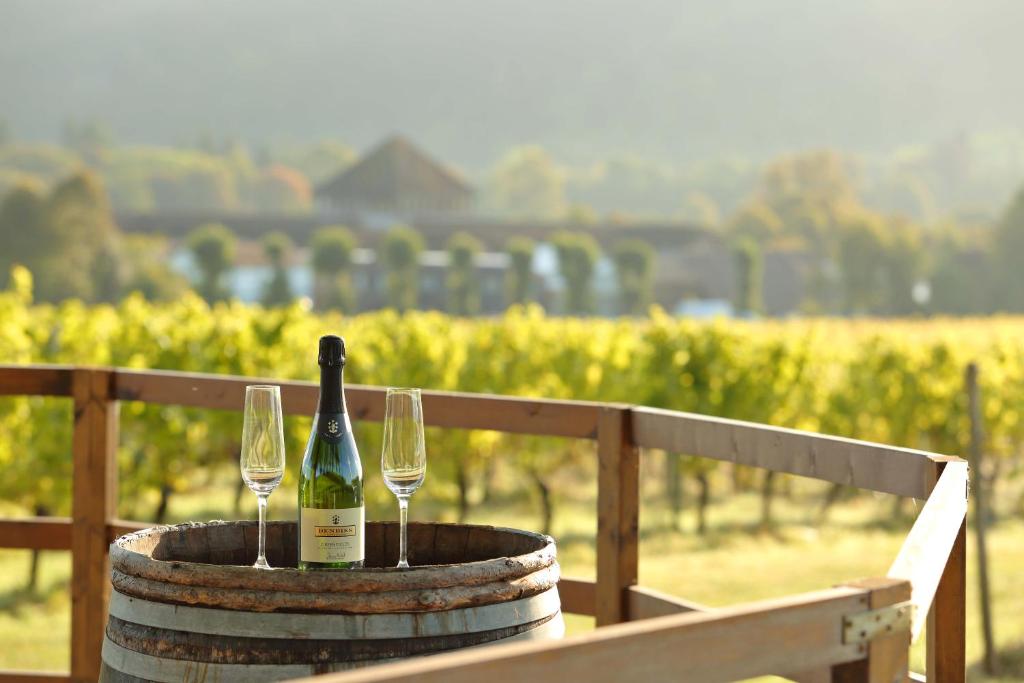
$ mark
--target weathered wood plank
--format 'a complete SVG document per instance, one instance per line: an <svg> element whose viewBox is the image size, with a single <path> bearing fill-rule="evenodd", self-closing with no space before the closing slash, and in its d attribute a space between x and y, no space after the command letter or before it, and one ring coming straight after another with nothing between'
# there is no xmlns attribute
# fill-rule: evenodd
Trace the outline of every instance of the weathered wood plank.
<svg viewBox="0 0 1024 683"><path fill-rule="evenodd" d="M107 550L108 545L107 524L116 510L116 451L118 420L117 404L111 400L113 373L107 369L75 369L72 381L74 401L72 512L73 525L71 537L72 559L71 673L74 681L96 681L100 672L100 655L106 611L106 599L109 593Z"/></svg>
<svg viewBox="0 0 1024 683"><path fill-rule="evenodd" d="M504 432L595 439L600 404L586 402L520 398L492 395L434 391L423 391L424 420L431 426L470 429L488 429ZM243 407L245 385L267 383L281 385L282 405L285 414L311 415L315 409L318 389L316 384L309 382L160 371L135 371L118 369L116 383L116 395L118 399L216 409L239 410ZM345 385L347 405L353 420L382 421L386 388L356 385Z"/></svg>
<svg viewBox="0 0 1024 683"><path fill-rule="evenodd" d="M966 481L966 463L959 459L936 462L936 475L938 479L933 495L946 495L954 499L955 492L945 494L940 489L949 474L956 473L954 480L958 487L962 479L964 486L963 494L964 515L958 524L948 518L932 542L937 546L948 548L945 554L933 558L942 569L928 615L926 651L926 675L929 682L936 683L963 683L966 677ZM952 535L952 542L946 545L948 537Z"/></svg>
<svg viewBox="0 0 1024 683"><path fill-rule="evenodd" d="M602 408L598 426L598 475L595 616L599 627L628 620L627 588L637 583L638 564L639 457L637 448L631 444L629 407L608 405Z"/></svg>
<svg viewBox="0 0 1024 683"><path fill-rule="evenodd" d="M945 568L958 539L967 511L968 468L965 461L957 459L941 463L944 469L887 574L890 577L909 580L913 587L912 601L917 608L912 631L915 639L922 630Z"/></svg>
<svg viewBox="0 0 1024 683"><path fill-rule="evenodd" d="M562 577L559 581L558 588L563 612L588 616L595 616L596 592L596 582L588 580L568 577Z"/></svg>
<svg viewBox="0 0 1024 683"><path fill-rule="evenodd" d="M71 550L72 519L65 517L35 517L22 519L0 519L0 548L17 548L47 550Z"/></svg>
<svg viewBox="0 0 1024 683"><path fill-rule="evenodd" d="M302 683L475 683L482 680L500 680L504 683L563 683L568 680L607 683L629 680L678 680L684 670L687 679L713 683L740 679L794 668L809 669L861 659L857 646L842 644L842 616L864 610L865 590L839 588L703 613L681 614L614 625L575 637L548 643L519 643L441 655L421 660L382 665L371 669L310 679L302 679ZM735 647L723 647L723 643L743 644Z"/></svg>
<svg viewBox="0 0 1024 683"><path fill-rule="evenodd" d="M933 468L933 456L925 452L722 418L636 406L633 410L633 436L638 446L731 462L853 486L864 489L923 499L927 497Z"/></svg>
<svg viewBox="0 0 1024 683"><path fill-rule="evenodd" d="M906 679L908 672L908 660L911 637L909 629L878 636L865 645L861 645L861 651L867 657L860 661L832 667L832 681L846 683L902 683ZM866 599L868 609L874 610L910 600L911 586L908 581L890 578L874 578L844 584L848 587L862 589L868 592Z"/></svg>
<svg viewBox="0 0 1024 683"><path fill-rule="evenodd" d="M707 612L710 608L651 589L631 585L627 590L628 606L628 620L644 619L688 612Z"/></svg>
<svg viewBox="0 0 1024 683"><path fill-rule="evenodd" d="M73 680L69 674L57 672L40 671L0 670L0 683L67 683Z"/></svg>
<svg viewBox="0 0 1024 683"><path fill-rule="evenodd" d="M71 396L71 379L73 370L71 366L47 365L0 365L0 395L51 396Z"/></svg>

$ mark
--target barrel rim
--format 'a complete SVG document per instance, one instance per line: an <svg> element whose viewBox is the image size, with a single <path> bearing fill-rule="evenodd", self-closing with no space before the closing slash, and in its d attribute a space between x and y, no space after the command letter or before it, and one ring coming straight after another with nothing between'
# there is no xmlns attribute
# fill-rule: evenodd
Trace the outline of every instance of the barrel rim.
<svg viewBox="0 0 1024 683"><path fill-rule="evenodd" d="M362 614L443 611L461 607L489 604L532 596L558 584L559 568L557 564L517 578L467 586L458 585L440 588L397 590L290 592L249 588L227 589L205 586L184 586L125 575L114 569L112 575L113 589L131 596L179 605L205 606L244 612L276 612Z"/></svg>
<svg viewBox="0 0 1024 683"><path fill-rule="evenodd" d="M437 529L469 529L470 533L502 533L529 539L537 545L537 549L528 553L463 563L420 565L405 569L378 567L344 571L304 571L288 567L275 568L272 572L256 570L248 566L154 559L151 555L132 549L131 545L156 535L216 526L256 526L258 522L247 520L232 521L216 520L208 522L156 526L123 535L110 544L111 567L123 575L184 586L265 590L289 593L359 593L375 591L403 591L479 585L520 578L556 565L556 548L552 536L507 527L433 522L413 522L410 526L431 526ZM269 522L271 526L295 526L295 520ZM394 525L398 522L378 521L367 525Z"/></svg>

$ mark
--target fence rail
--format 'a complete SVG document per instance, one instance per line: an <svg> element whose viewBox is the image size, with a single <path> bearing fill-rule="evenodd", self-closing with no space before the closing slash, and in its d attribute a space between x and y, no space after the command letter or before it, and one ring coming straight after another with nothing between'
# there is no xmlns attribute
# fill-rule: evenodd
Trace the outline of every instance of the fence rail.
<svg viewBox="0 0 1024 683"><path fill-rule="evenodd" d="M380 667L321 680L345 681L476 680L500 669L503 680L564 681L568 675L600 680L678 675L681 666L696 680L720 680L769 673L789 675L797 680L891 681L905 671L911 624L870 641L846 642L843 624L861 613L909 600L928 613L928 679L942 683L964 681L965 506L953 500L966 491L966 467L962 459L744 422L628 405L424 391L424 418L432 426L596 440L598 473L596 581L564 578L559 587L564 611L594 616L600 629L591 634L554 643L511 644ZM889 577L781 600L713 610L637 586L638 552L639 462L644 447L739 463L928 501ZM285 413L312 414L318 386L313 383L173 372L62 366L0 366L0 395L63 396L74 401L72 517L0 520L0 547L72 551L71 672L67 674L0 671L0 681L96 681L109 591L107 548L112 538L147 525L116 519L118 400L240 411L246 385L265 380L281 385ZM383 388L350 386L345 392L353 419L375 421L383 420ZM925 555L933 579L923 578Z"/></svg>

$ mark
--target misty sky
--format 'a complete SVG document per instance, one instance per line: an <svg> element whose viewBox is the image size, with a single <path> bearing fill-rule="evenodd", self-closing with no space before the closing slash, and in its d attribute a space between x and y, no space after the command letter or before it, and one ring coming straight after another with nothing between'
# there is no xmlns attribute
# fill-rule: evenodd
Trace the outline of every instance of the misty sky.
<svg viewBox="0 0 1024 683"><path fill-rule="evenodd" d="M510 145L539 141L568 161L581 162L629 152L663 160L687 160L734 155L758 157L793 148L826 145L857 151L871 151L947 138L960 131L1019 128L1024 124L1024 89L1018 86L1024 55L1024 3L1013 0L951 3L926 0L828 2L821 0L667 0L631 1L583 0L494 2L475 0L304 1L110 0L103 2L0 0L0 113L19 138L56 139L67 117L104 119L121 142L190 143L203 131L259 143L336 138L362 149L390 132L403 131L442 157L469 167L487 165Z"/></svg>

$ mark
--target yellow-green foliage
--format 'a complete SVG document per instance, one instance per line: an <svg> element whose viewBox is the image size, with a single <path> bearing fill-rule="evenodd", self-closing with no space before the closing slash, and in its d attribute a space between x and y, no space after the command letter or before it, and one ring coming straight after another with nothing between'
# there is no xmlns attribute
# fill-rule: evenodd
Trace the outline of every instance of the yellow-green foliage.
<svg viewBox="0 0 1024 683"><path fill-rule="evenodd" d="M192 294L172 303L155 304L133 296L116 306L88 306L72 301L55 306L31 304L31 280L25 271L15 271L12 290L0 295L0 363L77 363L315 380L316 338L323 333L341 333L350 348L346 382L635 403L705 413L946 452L961 452L966 429L962 391L964 365L972 359L981 362L987 428L993 450L1010 455L1022 440L1021 415L1024 399L1024 319L1004 318L918 321L818 320L771 322L681 320L656 311L648 321L546 317L539 308L515 308L499 318L463 319L432 312L377 312L348 317L314 314L299 304L274 310L232 302L211 307ZM168 481L173 486L201 466L235 458L240 427L237 414L125 403L122 407L121 459L124 496ZM65 400L7 399L0 403L0 487L12 498L66 510L70 421ZM434 435L435 474L444 479L463 466L477 472L483 460L502 448L529 452L519 460L532 470L550 472L580 448L550 448L550 442L501 438L493 434L448 432ZM289 426L289 454L299 452L308 425L300 422ZM378 436L373 427L363 427L364 461L374 461Z"/></svg>

